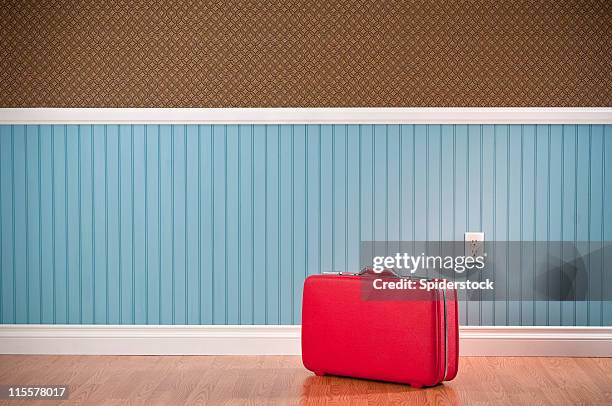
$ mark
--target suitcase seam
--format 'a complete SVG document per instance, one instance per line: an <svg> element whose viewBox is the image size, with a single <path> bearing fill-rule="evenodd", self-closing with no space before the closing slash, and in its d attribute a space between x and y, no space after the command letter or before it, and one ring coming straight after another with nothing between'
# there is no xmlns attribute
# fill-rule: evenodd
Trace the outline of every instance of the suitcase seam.
<svg viewBox="0 0 612 406"><path fill-rule="evenodd" d="M446 378L448 373L448 328L447 305L447 300L446 289L442 289L443 299L444 321L444 367L443 382Z"/></svg>

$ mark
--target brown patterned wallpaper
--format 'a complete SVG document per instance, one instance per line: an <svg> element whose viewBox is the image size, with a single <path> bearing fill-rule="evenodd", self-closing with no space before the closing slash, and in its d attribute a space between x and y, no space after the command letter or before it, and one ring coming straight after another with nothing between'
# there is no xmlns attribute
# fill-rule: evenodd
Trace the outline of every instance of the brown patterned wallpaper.
<svg viewBox="0 0 612 406"><path fill-rule="evenodd" d="M200 1L136 1L0 0L0 107L187 107L346 106L612 106L612 0L504 0L406 0Z"/></svg>

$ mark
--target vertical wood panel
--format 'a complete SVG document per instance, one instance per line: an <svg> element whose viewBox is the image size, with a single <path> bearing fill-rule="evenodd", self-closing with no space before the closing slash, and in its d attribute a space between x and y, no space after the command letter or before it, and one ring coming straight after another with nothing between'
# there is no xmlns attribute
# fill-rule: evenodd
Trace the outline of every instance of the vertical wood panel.
<svg viewBox="0 0 612 406"><path fill-rule="evenodd" d="M549 231L548 239L552 241L561 241L563 237L563 216L562 218L563 204L562 164L563 140L562 133L563 129L561 125L552 125L550 128L550 141L549 186L549 201L548 205L549 215ZM561 302L558 300L549 300L547 303L548 307L547 312L547 325L561 325ZM550 263L550 267L562 267L560 260L561 256L560 247L552 246L549 252L551 256ZM558 280L553 280L549 279L557 276L550 275L547 282L549 286L548 290L552 297L559 297L561 293L559 289L559 285Z"/></svg>
<svg viewBox="0 0 612 406"><path fill-rule="evenodd" d="M40 183L39 136L40 127L36 126L27 126L26 133L26 161L27 195L26 199L27 211L27 246L26 259L27 263L25 271L27 281L26 292L28 323L40 323L41 317L41 264L42 258L40 254L41 250L40 239L40 197L39 193ZM70 291L70 297L71 309L78 309L79 303L78 290L78 284L73 283L77 288ZM69 220L72 227L72 238L79 237L74 228L77 216L70 216ZM78 263L72 262L69 268L73 274L78 273ZM76 140L78 127L70 126L74 136L71 138ZM75 186L76 182L70 182L74 197ZM78 314L69 321L78 322ZM68 162L75 165L78 160L72 160ZM0 247L0 257L2 256Z"/></svg>
<svg viewBox="0 0 612 406"><path fill-rule="evenodd" d="M508 240L513 241L520 241L522 237L522 200L523 192L522 185L524 173L523 174L522 135L523 126L509 126L508 131L507 160L508 182L507 186L508 200L508 209L507 213L508 229ZM521 325L522 304L520 300L508 301L506 311L507 325L517 326ZM522 272L518 273L513 272L512 275L517 275L507 279L507 294L514 298L519 298L521 295L521 289L523 277ZM523 269L522 250L511 250L508 262L508 269Z"/></svg>
<svg viewBox="0 0 612 406"><path fill-rule="evenodd" d="M132 201L133 215L133 235L132 235L134 251L133 258L134 268L133 272L134 296L134 324L145 324L147 318L146 314L147 310L147 296L146 291L147 281L146 276L145 243L146 239L145 232L145 187L146 183L145 176L145 147L146 127L142 125L134 126L132 150L133 184L133 197ZM185 308L182 313L185 314Z"/></svg>
<svg viewBox="0 0 612 406"><path fill-rule="evenodd" d="M173 272L172 289L173 298L172 305L172 316L173 324L186 324L186 312L187 308L186 303L187 296L186 285L186 211L185 207L186 203L186 137L185 126L180 125L178 126L173 126L172 141L171 169L172 177L171 181L172 197L171 208L172 228L172 268Z"/></svg>
<svg viewBox="0 0 612 406"><path fill-rule="evenodd" d="M92 180L92 209L93 215L92 224L93 240L92 245L94 260L93 270L94 296L94 323L108 323L108 311L107 306L108 300L108 246L107 197L108 193L107 166L108 147L107 140L107 127L103 125L95 125L93 129L92 159L93 165L91 174ZM125 188L124 192L126 196L131 195L133 188L130 176L130 182ZM133 246L130 239L125 251L129 253L129 257L133 256ZM133 131L133 127L126 127L129 131Z"/></svg>
<svg viewBox="0 0 612 406"><path fill-rule="evenodd" d="M186 174L185 185L186 192L185 207L185 216L186 228L185 232L186 244L185 260L186 272L186 324L199 324L201 315L201 253L200 248L201 236L199 226L201 220L199 200L200 196L200 146L199 126L189 124L186 128L185 151L185 170ZM145 244L145 262L147 257L148 248ZM147 301L149 300L148 292L145 292ZM147 170L145 177L149 176ZM147 266L144 271L147 272Z"/></svg>
<svg viewBox="0 0 612 406"><path fill-rule="evenodd" d="M159 244L160 254L159 258L160 292L160 324L174 324L174 243L172 238L173 232L173 207L172 207L174 187L173 176L173 157L174 129L170 126L166 125L162 125L160 129L158 153L159 153L159 205L160 227Z"/></svg>
<svg viewBox="0 0 612 406"><path fill-rule="evenodd" d="M604 178L603 186L604 190L603 197L603 209L604 241L608 241L612 240L612 214L609 209L612 204L612 126L608 125L604 129L604 146L602 151L604 158L604 172L603 176ZM603 325L608 326L612 324L612 301L605 301L602 303L603 309ZM604 290L605 298L612 294L612 277L606 272L603 273L602 286ZM608 254L604 259L604 264L612 264L612 255Z"/></svg>
<svg viewBox="0 0 612 406"><path fill-rule="evenodd" d="M239 324L239 311L241 298L239 292L239 242L240 234L239 211L239 190L240 186L239 171L239 127L235 125L227 126L226 135L226 154L225 158L226 166L226 173L225 177L226 189L226 218L225 222L226 234L226 288L227 324Z"/></svg>
<svg viewBox="0 0 612 406"><path fill-rule="evenodd" d="M111 324L119 324L121 321L120 304L121 300L121 280L120 243L119 238L120 224L118 212L121 206L120 195L119 189L121 180L119 172L119 162L120 152L118 148L119 144L119 126L115 125L109 125L106 129L106 168L105 201L106 209L108 214L105 226L107 233L107 267L106 271L107 299L106 303L107 309L107 322Z"/></svg>
<svg viewBox="0 0 612 406"><path fill-rule="evenodd" d="M467 157L469 142L468 144L470 127L466 125L454 126L453 143L453 174L452 179L454 199L453 202L453 227L454 233L453 238L461 239L463 231L468 230L468 224L469 192L468 188L469 182L468 169L469 169ZM459 320L462 325L469 325L470 319L468 316L470 309L469 303L464 300L459 301ZM459 299L466 299L465 294L459 291Z"/></svg>
<svg viewBox="0 0 612 406"><path fill-rule="evenodd" d="M306 126L293 126L293 137L291 167L292 174L291 195L292 208L291 213L291 221L293 225L291 251L292 249L291 264L291 276L292 302L291 323L299 324L301 320L301 303L303 283L311 259L308 254L308 205L307 194L309 189L307 165L308 160L307 151L308 140ZM357 236L356 232L351 236Z"/></svg>
<svg viewBox="0 0 612 406"><path fill-rule="evenodd" d="M54 134L53 127L45 125L41 127L41 166L42 170L41 183L41 202L42 220L40 234L42 249L42 278L41 283L43 288L41 292L42 312L42 323L56 323L56 310L55 306L56 300L55 268L54 233L54 223L53 162L53 152ZM93 298L93 279L90 278L88 301L89 304ZM93 246L91 232L85 240L88 242L89 247ZM91 155L89 155L89 162L91 162ZM89 163L89 168L91 168L91 163ZM90 265L89 269L93 269Z"/></svg>
<svg viewBox="0 0 612 406"><path fill-rule="evenodd" d="M612 237L612 216L608 214L612 193L612 126L590 125L268 125L94 125L0 126L0 322L5 323L255 324L299 324L303 277L323 271L353 271L359 267L360 240L461 240L465 231L484 231L487 240L591 241L592 247ZM610 290L605 257L588 261L590 297L585 301L498 301L461 303L461 323L482 325L611 325L611 304L598 299ZM514 295L530 296L536 288L554 293L559 281L529 282L537 260L532 251L496 260L497 288ZM551 252L548 261L563 260L564 252Z"/></svg>
<svg viewBox="0 0 612 406"><path fill-rule="evenodd" d="M584 126L578 126L577 142L576 169L576 179L577 185L575 218L576 238L579 241L588 241L590 234L590 180L591 176L590 165L592 142L591 127L589 124ZM575 304L574 314L575 324L579 326L584 326L589 324L588 301L576 301Z"/></svg>
<svg viewBox="0 0 612 406"><path fill-rule="evenodd" d="M27 277L28 269L27 224L26 189L27 181L26 150L27 146L25 134L25 126L21 125L13 127L12 142L12 155L13 193L12 197L13 213L13 264L14 298L13 303L14 309L14 319L16 323L27 323ZM60 291L65 285L65 256L61 255L63 260L59 267L64 271L61 275L63 279L59 283ZM60 320L66 321L65 291L60 303L62 303ZM64 248L61 254L65 253L65 233L62 232L60 248ZM62 187L62 197L64 196L63 191L66 187ZM62 218L62 224L65 224L65 218ZM62 207L65 200L61 199ZM63 181L61 186L65 186ZM62 214L66 213L62 209ZM62 180L64 179L62 172Z"/></svg>
<svg viewBox="0 0 612 406"><path fill-rule="evenodd" d="M82 126L80 132L78 150L80 150L79 170L78 177L80 178L79 187L80 206L79 213L79 253L80 263L79 267L81 274L79 290L80 290L81 318L80 322L86 324L94 324L94 289L93 266L93 258L92 209L92 196L91 192L93 183L91 175L92 169L92 136L93 130L92 126ZM41 177L42 201L46 201L46 190L49 183L44 176L45 172L47 151L45 147L47 135L44 126L41 130L41 164L43 177ZM43 207L42 213L43 217L43 229L41 233L41 243L44 248L46 244L44 231L45 227L46 207ZM43 278L43 309L47 307L45 304L44 295L48 288ZM121 234L118 232L118 243L121 248ZM49 258L43 247L43 258ZM115 147L119 154L119 141ZM43 275L49 273L43 267ZM42 263L48 263L48 259Z"/></svg>
<svg viewBox="0 0 612 406"><path fill-rule="evenodd" d="M468 141L469 165L473 158L476 164L470 168L469 188L468 227L472 230L480 228L485 234L486 239L493 241L501 238L496 233L496 171L496 140L495 127L491 125L485 125L481 127L472 126ZM470 303L470 309L478 307L478 314L468 313L468 317L477 325L495 325L495 301L490 301L475 303ZM497 272L495 264L491 264L490 268L493 275ZM471 178L472 175L477 176L481 177L479 182Z"/></svg>
<svg viewBox="0 0 612 406"><path fill-rule="evenodd" d="M387 166L386 171L386 184L387 214L386 218L387 228L387 235L386 239L392 241L400 241L400 208L402 203L400 200L400 187L401 183L400 176L400 166L401 162L400 147L400 125L390 125L387 129L387 140L386 153L387 157L386 162Z"/></svg>
<svg viewBox="0 0 612 406"><path fill-rule="evenodd" d="M267 263L267 212L266 208L267 196L267 126L256 126L253 130L254 134L252 142L253 166L253 224L252 228L253 236L253 275L254 279L253 302L253 320L254 324L265 324L268 322L267 311L268 272Z"/></svg>
<svg viewBox="0 0 612 406"><path fill-rule="evenodd" d="M319 191L320 229L319 235L320 243L320 258L319 271L326 272L335 271L334 257L333 254L335 248L334 243L334 232L335 230L333 218L334 188L333 155L334 133L333 126L327 125L322 125L320 131L319 158L319 175L320 187Z"/></svg>
<svg viewBox="0 0 612 406"><path fill-rule="evenodd" d="M522 164L521 183L522 187L521 206L521 217L520 221L522 233L521 240L530 241L535 240L535 200L536 186L535 167L537 160L535 146L535 126L531 125L522 126ZM530 277L524 278L521 284L521 297L530 296L533 292L534 259L533 250L526 249L521 256L521 265L531 272ZM520 317L521 325L534 325L534 309L535 305L533 301L525 302L521 301L521 312Z"/></svg>
<svg viewBox="0 0 612 406"><path fill-rule="evenodd" d="M285 125L281 125L279 132L279 178L278 182L279 188L279 210L278 214L279 228L279 243L278 247L279 263L278 284L279 316L280 324L291 324L293 297L293 288L292 277L294 249L293 242L293 159L293 126Z"/></svg>
<svg viewBox="0 0 612 406"><path fill-rule="evenodd" d="M147 276L147 292L148 306L146 315L148 324L160 324L161 297L159 293L161 289L161 265L160 258L161 252L160 239L161 241L160 202L161 198L160 191L160 163L159 159L160 131L160 126L147 126L147 132L145 138L145 158L146 162L145 177L145 214L146 222L145 269Z"/></svg>
<svg viewBox="0 0 612 406"><path fill-rule="evenodd" d="M214 297L213 290L214 273L213 264L214 256L213 251L214 247L213 212L214 203L213 198L213 177L214 173L213 150L213 127L210 125L199 127L199 133L200 139L199 144L200 148L199 167L200 180L198 193L200 204L199 216L201 216L199 226L199 245L202 259L199 264L202 277L200 286L201 296L200 323L205 324L212 324L214 315L213 310Z"/></svg>
<svg viewBox="0 0 612 406"><path fill-rule="evenodd" d="M1 292L2 297L0 298L1 310L1 318L4 323L9 323L14 322L13 313L15 309L13 301L14 294L13 289L14 282L13 275L13 262L14 258L12 245L13 237L13 227L12 202L13 190L12 185L13 169L12 158L13 128L9 126L2 126L0 129L0 221L1 227L0 240Z"/></svg>
<svg viewBox="0 0 612 406"><path fill-rule="evenodd" d="M573 125L564 125L562 132L562 144L561 181L562 193L561 197L562 207L562 228L561 232L563 240L571 241L576 239L576 225L575 221L577 192L576 175L577 161L576 163L577 145L578 141L577 136L577 126ZM574 309L575 303L567 302L561 302L560 315L560 325L573 325L575 321L573 308ZM563 260L563 252L561 259Z"/></svg>
<svg viewBox="0 0 612 406"><path fill-rule="evenodd" d="M603 142L604 130L604 125L591 125L591 132L590 180L589 187L590 191L589 202L589 234L590 248L595 250L601 248L601 242L603 238L603 210L604 182L603 175L604 171L603 164L604 158L603 154L604 148ZM589 301L588 316L587 325L602 325L603 318L601 297L602 291L602 278L604 265L601 256L596 255L591 257L588 270L589 278L589 292L593 300Z"/></svg>
<svg viewBox="0 0 612 406"><path fill-rule="evenodd" d="M280 324L280 250L280 203L281 199L280 188L280 176L279 172L281 159L279 149L280 145L279 130L279 125L270 125L266 134L266 154L265 211L266 225L265 223L266 259L265 263L266 275L266 323L273 324Z"/></svg>
<svg viewBox="0 0 612 406"><path fill-rule="evenodd" d="M78 133L79 128L75 125L66 126L65 161L65 166L66 198L65 209L66 221L65 225L66 235L66 269L67 313L67 323L78 323L79 319L79 274L78 249L74 249L78 246L78 217L72 214L78 212L78 162L77 151L79 134ZM30 218L35 216L29 216L28 223ZM28 192L28 197L32 194ZM29 256L29 251L25 254ZM34 159L34 163L38 162Z"/></svg>

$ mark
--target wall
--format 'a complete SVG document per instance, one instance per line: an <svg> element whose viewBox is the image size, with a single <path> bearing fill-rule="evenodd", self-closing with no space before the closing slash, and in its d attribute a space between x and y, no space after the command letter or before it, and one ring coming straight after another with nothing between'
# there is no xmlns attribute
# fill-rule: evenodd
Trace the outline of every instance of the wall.
<svg viewBox="0 0 612 406"><path fill-rule="evenodd" d="M356 270L359 239L462 239L464 231L484 230L488 240L610 240L612 231L612 125L189 125L0 125L0 207L1 323L192 324L299 324L301 286L305 275L331 270ZM461 304L461 323L487 325L612 325L611 302ZM529 272L528 266L511 272Z"/></svg>
<svg viewBox="0 0 612 406"><path fill-rule="evenodd" d="M382 0L299 0L236 0L221 2L198 0L157 0L76 2L67 0L5 0L0 12L0 107L270 107L533 106L612 106L612 3L608 0L519 0L510 1Z"/></svg>

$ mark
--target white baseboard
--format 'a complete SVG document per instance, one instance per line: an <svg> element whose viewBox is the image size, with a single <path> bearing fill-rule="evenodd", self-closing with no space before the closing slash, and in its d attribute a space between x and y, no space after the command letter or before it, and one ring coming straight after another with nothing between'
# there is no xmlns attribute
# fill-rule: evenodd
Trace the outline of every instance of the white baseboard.
<svg viewBox="0 0 612 406"><path fill-rule="evenodd" d="M503 326L483 327L460 327L460 355L467 356L555 356L578 357L612 357L612 327L507 327Z"/></svg>
<svg viewBox="0 0 612 406"><path fill-rule="evenodd" d="M264 326L172 325L11 325L2 325L0 329L0 353L8 354L78 354L153 355L263 355L300 354L300 326Z"/></svg>
<svg viewBox="0 0 612 406"><path fill-rule="evenodd" d="M119 325L0 325L0 354L54 354L159 355L300 355L300 326L141 326ZM588 357L612 357L612 327L469 327L460 328L460 356L565 356Z"/></svg>

